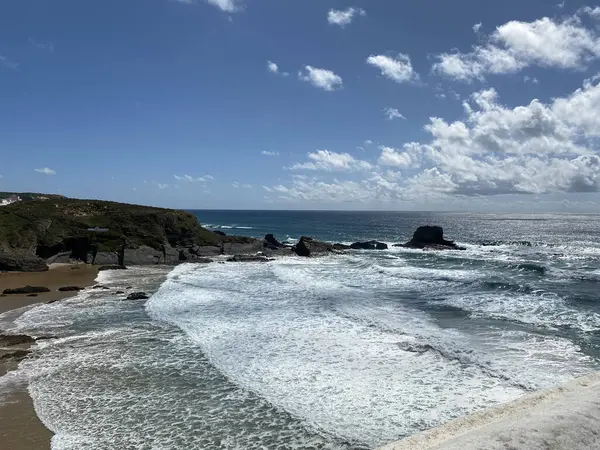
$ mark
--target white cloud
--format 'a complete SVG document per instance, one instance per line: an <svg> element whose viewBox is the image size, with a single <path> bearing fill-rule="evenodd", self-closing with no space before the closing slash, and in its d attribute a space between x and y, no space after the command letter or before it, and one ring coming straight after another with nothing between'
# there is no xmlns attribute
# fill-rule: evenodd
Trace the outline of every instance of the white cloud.
<svg viewBox="0 0 600 450"><path fill-rule="evenodd" d="M328 91L332 91L343 86L343 81L341 77L330 70L315 68L306 64L304 73L301 71L297 74L300 80L309 82L314 86Z"/></svg>
<svg viewBox="0 0 600 450"><path fill-rule="evenodd" d="M271 61L267 61L267 67L268 71L275 74L279 74L283 76L287 76L290 74L287 72L281 72L278 65L275 63Z"/></svg>
<svg viewBox="0 0 600 450"><path fill-rule="evenodd" d="M168 188L169 186L169 184L164 184L158 183L157 186L159 189L163 190Z"/></svg>
<svg viewBox="0 0 600 450"><path fill-rule="evenodd" d="M349 171L369 170L373 167L371 164L365 161L355 159L354 157L347 153L337 153L326 150L319 150L314 153L308 153L309 162L295 164L289 169L294 170Z"/></svg>
<svg viewBox="0 0 600 450"><path fill-rule="evenodd" d="M248 184L243 184L236 181L232 183L232 187L238 189L242 188L243 189L251 189L252 187L252 185Z"/></svg>
<svg viewBox="0 0 600 450"><path fill-rule="evenodd" d="M577 12L580 14L586 14L595 19L600 19L600 6L597 6L593 8L588 6L587 6L580 8L581 9Z"/></svg>
<svg viewBox="0 0 600 450"><path fill-rule="evenodd" d="M0 55L0 65L13 70L18 70L19 66L19 64L2 55Z"/></svg>
<svg viewBox="0 0 600 450"><path fill-rule="evenodd" d="M322 171L311 177L293 176L290 182L264 188L274 202L318 203L326 206L348 202L367 205L405 204L422 205L426 202L435 202L442 207L470 198L469 205L484 201L490 195L501 196L515 204L517 194L558 196L576 193L580 196L595 195L600 191L600 94L599 78L592 78L571 94L545 103L535 99L521 106L509 107L502 104L496 91L490 88L475 92L463 103L464 118L453 122L433 117L424 128L430 137L422 142L409 142L398 149L382 145L376 166L367 161L360 161L346 153L338 154L324 150L309 154L308 162L295 165L292 169Z"/></svg>
<svg viewBox="0 0 600 450"><path fill-rule="evenodd" d="M500 26L490 35L486 44L481 46L475 46L470 53L443 53L437 56L437 61L432 68L433 72L463 81L481 80L488 74L512 74L530 66L551 67L565 69L581 69L591 60L600 57L600 40L596 30L585 28L578 16L572 16L561 20L554 20L547 17L530 22L510 21Z"/></svg>
<svg viewBox="0 0 600 450"><path fill-rule="evenodd" d="M413 81L420 78L413 68L409 56L401 53L395 58L383 55L372 55L367 58L366 63L375 67L376 67L380 70L382 75L398 83Z"/></svg>
<svg viewBox="0 0 600 450"><path fill-rule="evenodd" d="M364 144L367 145L372 145L373 143L373 141L368 139L364 141Z"/></svg>
<svg viewBox="0 0 600 450"><path fill-rule="evenodd" d="M399 110L395 108L388 107L383 110L388 120L401 119L407 120L406 119L406 117L402 114L401 114Z"/></svg>
<svg viewBox="0 0 600 450"><path fill-rule="evenodd" d="M214 177L210 175L206 175L201 177L195 177L185 174L183 175L174 175L174 178L179 181L183 181L191 183L199 182L204 183L208 181L214 180Z"/></svg>
<svg viewBox="0 0 600 450"><path fill-rule="evenodd" d="M531 83L535 84L539 84L539 80L535 77L524 76L523 79L524 82L527 83L531 82Z"/></svg>
<svg viewBox="0 0 600 450"><path fill-rule="evenodd" d="M421 160L422 149L418 143L410 143L405 145L403 151L398 150L387 146L381 146L380 148L382 152L378 160L378 164L382 166L401 167L419 167Z"/></svg>
<svg viewBox="0 0 600 450"><path fill-rule="evenodd" d="M329 24L336 25L343 27L351 23L356 16L366 16L366 11L360 8L350 7L344 10L339 10L331 9L328 13L327 19Z"/></svg>
<svg viewBox="0 0 600 450"><path fill-rule="evenodd" d="M54 52L54 44L50 42L48 43L41 43L37 42L32 38L28 38L29 42L35 46L38 50L46 50L50 52Z"/></svg>
<svg viewBox="0 0 600 450"><path fill-rule="evenodd" d="M280 154L279 152L271 151L261 151L261 155L266 156L271 156L276 157L274 156L279 156Z"/></svg>
<svg viewBox="0 0 600 450"><path fill-rule="evenodd" d="M35 172L41 173L47 175L55 175L56 173L56 171L47 167L43 167L45 168L41 168L35 169L34 168Z"/></svg>
<svg viewBox="0 0 600 450"><path fill-rule="evenodd" d="M482 23L480 22L475 24L474 24L472 28L475 33L479 33L480 30L482 26Z"/></svg>
<svg viewBox="0 0 600 450"><path fill-rule="evenodd" d="M240 11L242 8L241 4L241 0L203 0L207 3L216 7L225 12L229 12L230 13ZM195 4L197 0L175 0L181 3L188 4Z"/></svg>

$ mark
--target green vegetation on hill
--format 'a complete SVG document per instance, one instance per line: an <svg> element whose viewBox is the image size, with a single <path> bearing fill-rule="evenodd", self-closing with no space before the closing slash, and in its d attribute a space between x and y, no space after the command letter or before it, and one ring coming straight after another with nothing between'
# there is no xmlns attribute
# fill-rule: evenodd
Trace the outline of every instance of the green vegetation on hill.
<svg viewBox="0 0 600 450"><path fill-rule="evenodd" d="M0 192L0 200L2 200L10 197L17 196L23 201L35 200L40 199L60 198L64 198L66 197L54 194L31 193L27 193L5 192Z"/></svg>
<svg viewBox="0 0 600 450"><path fill-rule="evenodd" d="M124 245L130 249L145 245L158 250L168 243L173 247L184 246L220 244L221 237L201 227L195 216L184 211L118 203L105 201L72 199L56 196L43 196L47 199L24 201L0 207L0 251L9 252L19 250L35 253L45 258L64 250L72 250L79 246L78 242L85 242L85 246L94 245L98 251L115 251ZM109 232L94 232L87 229L96 227L109 228Z"/></svg>

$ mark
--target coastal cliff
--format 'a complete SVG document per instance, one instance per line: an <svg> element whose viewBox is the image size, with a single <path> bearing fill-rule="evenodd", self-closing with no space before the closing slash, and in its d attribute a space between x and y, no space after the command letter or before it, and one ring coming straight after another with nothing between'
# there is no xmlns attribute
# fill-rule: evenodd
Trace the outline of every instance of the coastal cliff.
<svg viewBox="0 0 600 450"><path fill-rule="evenodd" d="M195 216L185 211L126 204L106 201L73 199L55 196L20 201L0 207L0 270L12 270L33 271L46 270L46 263L57 262L66 262L73 259L96 264L130 264L173 263L178 261L193 260L203 256L199 249L208 248L213 253L219 254L224 243L237 240L216 234L202 227Z"/></svg>

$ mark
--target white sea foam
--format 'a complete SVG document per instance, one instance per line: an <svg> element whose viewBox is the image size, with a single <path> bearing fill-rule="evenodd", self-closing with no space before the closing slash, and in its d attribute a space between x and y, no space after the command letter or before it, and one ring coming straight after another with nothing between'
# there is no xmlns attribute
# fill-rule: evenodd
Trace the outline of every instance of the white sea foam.
<svg viewBox="0 0 600 450"><path fill-rule="evenodd" d="M431 285L420 278L459 281L478 277L476 273L404 267L402 262L386 271L357 258L345 257L314 260L283 259L267 264L198 267L189 265L177 268L147 304L148 311L156 318L179 326L200 346L214 365L237 384L260 395L309 423L345 438L377 445L489 405L510 400L531 389L548 386L589 370L594 364L571 342L553 337L532 339L529 334L507 334L500 330L486 330L470 336L455 330L442 329L428 316L390 299L389 294L402 287L425 290ZM534 353L538 361L532 364L528 359Z"/></svg>
<svg viewBox="0 0 600 450"><path fill-rule="evenodd" d="M580 311L568 305L562 298L555 294L547 292L529 294L492 293L482 294L463 294L447 296L443 303L452 306L471 312L473 317L483 317L507 320L550 328L565 327L578 329L587 332L600 331L600 313L585 311Z"/></svg>

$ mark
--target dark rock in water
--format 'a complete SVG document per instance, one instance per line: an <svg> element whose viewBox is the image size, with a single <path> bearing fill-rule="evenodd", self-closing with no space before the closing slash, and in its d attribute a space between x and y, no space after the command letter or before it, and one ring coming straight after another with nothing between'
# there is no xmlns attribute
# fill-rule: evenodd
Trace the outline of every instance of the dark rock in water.
<svg viewBox="0 0 600 450"><path fill-rule="evenodd" d="M115 270L127 270L127 268L126 266L116 265L106 265L98 268L98 271Z"/></svg>
<svg viewBox="0 0 600 450"><path fill-rule="evenodd" d="M46 287L34 286L28 286L23 287L11 289L6 289L2 292L7 295L16 294L34 294L41 293L50 292L50 289Z"/></svg>
<svg viewBox="0 0 600 450"><path fill-rule="evenodd" d="M326 254L332 252L342 249L340 244L333 245L328 243L317 241L312 238L303 236L298 243L291 250L299 256L307 257Z"/></svg>
<svg viewBox="0 0 600 450"><path fill-rule="evenodd" d="M73 292L83 290L83 288L76 286L65 286L58 288L59 293L60 292Z"/></svg>
<svg viewBox="0 0 600 450"><path fill-rule="evenodd" d="M20 361L30 354L30 350L26 350L20 349L18 350L10 351L10 352L0 355L0 361L11 360L16 361Z"/></svg>
<svg viewBox="0 0 600 450"><path fill-rule="evenodd" d="M213 232L214 233L220 236L228 236L222 231L216 230L212 230Z"/></svg>
<svg viewBox="0 0 600 450"><path fill-rule="evenodd" d="M405 244L398 244L394 246L399 246L411 248L435 250L446 250L450 249L459 250L465 250L465 248L459 246L452 241L444 240L443 233L443 228L438 226L422 226L417 229L414 234L412 240Z"/></svg>
<svg viewBox="0 0 600 450"><path fill-rule="evenodd" d="M272 259L259 255L236 255L233 257L228 259L227 262L265 262L272 261Z"/></svg>
<svg viewBox="0 0 600 450"><path fill-rule="evenodd" d="M0 253L0 271L38 272L46 271L49 269L46 263L43 259L33 255L22 252L9 253L11 254Z"/></svg>
<svg viewBox="0 0 600 450"><path fill-rule="evenodd" d="M353 249L374 250L384 250L388 249L388 245L387 244L376 241L369 241L367 242L357 242L353 243L350 247Z"/></svg>
<svg viewBox="0 0 600 450"><path fill-rule="evenodd" d="M120 295L120 294L124 294L126 292L124 291L116 291L115 294Z"/></svg>
<svg viewBox="0 0 600 450"><path fill-rule="evenodd" d="M336 243L332 245L332 248L337 251L342 251L351 249L351 246L343 244L337 243Z"/></svg>
<svg viewBox="0 0 600 450"><path fill-rule="evenodd" d="M284 245L277 240L273 234L267 234L264 239L264 247L270 249L278 249L284 247Z"/></svg>
<svg viewBox="0 0 600 450"><path fill-rule="evenodd" d="M127 300L141 300L148 299L149 297L146 293L142 292L135 292L137 293L132 293L127 296Z"/></svg>
<svg viewBox="0 0 600 450"><path fill-rule="evenodd" d="M35 342L35 339L30 336L26 335L8 335L0 334L0 346L5 347L19 345L27 344L31 344Z"/></svg>
<svg viewBox="0 0 600 450"><path fill-rule="evenodd" d="M33 293L31 294L27 294L26 297L37 297L38 295L37 293Z"/></svg>

